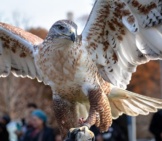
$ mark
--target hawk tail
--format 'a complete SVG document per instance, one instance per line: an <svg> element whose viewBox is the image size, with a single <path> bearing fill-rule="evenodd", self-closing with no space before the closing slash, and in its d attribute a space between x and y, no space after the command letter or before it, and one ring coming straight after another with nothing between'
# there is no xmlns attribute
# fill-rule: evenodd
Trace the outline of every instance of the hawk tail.
<svg viewBox="0 0 162 141"><path fill-rule="evenodd" d="M120 115L125 114L132 116L136 116L140 114L142 115L146 115L150 113L148 112L156 112L158 108L159 109L162 109L162 99L159 99L146 96L142 95L118 88L113 86L113 87L108 97L110 103L112 115L113 119L115 119L119 117Z"/></svg>

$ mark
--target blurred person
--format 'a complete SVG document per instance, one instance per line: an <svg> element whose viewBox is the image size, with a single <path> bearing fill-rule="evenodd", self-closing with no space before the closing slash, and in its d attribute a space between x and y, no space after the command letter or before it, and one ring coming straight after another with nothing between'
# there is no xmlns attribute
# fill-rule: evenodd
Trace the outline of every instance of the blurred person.
<svg viewBox="0 0 162 141"><path fill-rule="evenodd" d="M18 138L16 134L15 133L16 129L17 131L17 121L11 121L9 122L11 123L7 124L7 128L9 135L9 141L18 141Z"/></svg>
<svg viewBox="0 0 162 141"><path fill-rule="evenodd" d="M154 114L152 119L150 125L149 129L150 131L154 136L156 141L162 141L162 110L159 110L158 112Z"/></svg>
<svg viewBox="0 0 162 141"><path fill-rule="evenodd" d="M31 113L35 110L37 109L37 105L34 103L28 103L25 110L25 118L21 119L21 124L19 121L16 125L17 129L15 132L16 136L17 134L18 140L18 141L22 141L27 130L31 129L32 127L32 120Z"/></svg>
<svg viewBox="0 0 162 141"><path fill-rule="evenodd" d="M9 134L7 130L7 125L10 121L10 117L8 115L4 115L4 116L0 118L0 141L9 141Z"/></svg>
<svg viewBox="0 0 162 141"><path fill-rule="evenodd" d="M25 123L23 124L27 126L27 129L29 126L29 129L31 125L32 127L32 123L31 116L32 118L31 114L33 111L37 109L37 105L34 103L29 103L28 102L27 107L25 111L25 122L24 120Z"/></svg>
<svg viewBox="0 0 162 141"><path fill-rule="evenodd" d="M94 133L95 137L95 141L125 141L127 140L125 135L121 128L120 127L116 122L115 120L114 120L112 125L107 132L103 133L100 133L99 129L94 125L89 129Z"/></svg>
<svg viewBox="0 0 162 141"><path fill-rule="evenodd" d="M116 120L114 120L110 128L109 128L108 132L103 133L103 138L104 140L102 141L126 141L127 140L125 135L123 131L120 126L116 123Z"/></svg>
<svg viewBox="0 0 162 141"><path fill-rule="evenodd" d="M54 141L54 136L53 129L48 127L47 126L46 124L47 120L47 116L42 110L36 109L38 110L34 110L32 113L32 128L27 130L27 131L23 139L23 141Z"/></svg>

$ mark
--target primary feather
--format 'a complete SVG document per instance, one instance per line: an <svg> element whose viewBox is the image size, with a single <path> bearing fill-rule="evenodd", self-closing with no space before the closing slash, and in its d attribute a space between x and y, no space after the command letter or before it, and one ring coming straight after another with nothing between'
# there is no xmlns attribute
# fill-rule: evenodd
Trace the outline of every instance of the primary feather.
<svg viewBox="0 0 162 141"><path fill-rule="evenodd" d="M35 53L37 48L36 45L40 44L43 40L36 36L30 33L26 32L21 29L18 28L4 23L0 23L0 77L4 77L8 76L11 71L15 76L34 78L37 78L40 82L42 78L40 75L39 71L35 65L34 54Z"/></svg>
<svg viewBox="0 0 162 141"><path fill-rule="evenodd" d="M110 103L110 105L112 109L112 116L115 120L117 118L124 113L125 114L132 116L138 116L139 114L144 115L150 114L148 113L151 112L155 112L160 108L161 110L162 106L162 100L146 96L145 96L128 91L116 87L112 87L111 94L109 95L108 96Z"/></svg>
<svg viewBox="0 0 162 141"><path fill-rule="evenodd" d="M96 63L98 67L100 73L106 81L108 81L117 86L125 89L130 82L132 73L136 71L136 67L141 64L145 63L151 60L161 59L162 55L162 1L160 0L148 0L150 1L140 0L97 0L95 3L90 16L82 34L84 39L88 42L87 50L89 51L93 59Z"/></svg>

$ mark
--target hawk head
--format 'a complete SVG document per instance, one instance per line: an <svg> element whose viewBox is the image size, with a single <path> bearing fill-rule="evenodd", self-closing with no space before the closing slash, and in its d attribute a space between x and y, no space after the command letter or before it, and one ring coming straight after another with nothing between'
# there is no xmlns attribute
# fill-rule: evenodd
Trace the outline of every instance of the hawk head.
<svg viewBox="0 0 162 141"><path fill-rule="evenodd" d="M77 26L74 22L67 20L60 20L53 24L49 32L48 36L52 37L53 38L57 38L70 40L74 42L76 41L77 33Z"/></svg>

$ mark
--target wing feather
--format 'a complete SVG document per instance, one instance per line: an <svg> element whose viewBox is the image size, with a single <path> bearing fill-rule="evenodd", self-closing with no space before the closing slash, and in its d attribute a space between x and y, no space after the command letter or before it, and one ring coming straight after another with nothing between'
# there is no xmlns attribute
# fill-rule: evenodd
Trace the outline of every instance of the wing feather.
<svg viewBox="0 0 162 141"><path fill-rule="evenodd" d="M157 110L162 108L162 100L146 96L141 95L124 90L116 87L113 87L110 95L108 95L108 96L110 103L113 118L115 119L117 118L124 113L131 116L138 116L139 114L144 115L150 114L148 113L151 112L156 112Z"/></svg>
<svg viewBox="0 0 162 141"><path fill-rule="evenodd" d="M82 33L83 39L89 43L86 47L92 58L96 63L98 67L99 71L101 75L104 79L121 88L126 88L130 81L132 73L136 71L136 67L141 64L146 63L151 60L162 59L162 4L162 0L100 0L96 0L93 8L87 23Z"/></svg>
<svg viewBox="0 0 162 141"><path fill-rule="evenodd" d="M94 6L90 15L87 23L82 33L82 39L89 44L85 45L87 50L91 56L92 60L96 63L99 72L103 78L105 80L113 84L111 91L108 97L110 103L112 115L114 119L117 118L124 113L131 116L136 116L140 114L146 115L150 112L156 112L158 108L162 108L162 101L157 99L152 98L129 92L124 90L129 83L131 79L132 73L135 72L138 65L146 63L151 60L162 59L162 0L96 0ZM116 88L113 88L115 84Z"/></svg>
<svg viewBox="0 0 162 141"><path fill-rule="evenodd" d="M34 55L35 50L37 49L37 45L39 45L43 40L36 36L23 30L18 28L4 23L0 23L0 77L7 77L10 73L11 71L15 76L19 77L23 77L36 78L40 81L42 79L38 70L35 64Z"/></svg>

